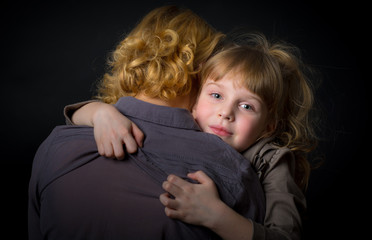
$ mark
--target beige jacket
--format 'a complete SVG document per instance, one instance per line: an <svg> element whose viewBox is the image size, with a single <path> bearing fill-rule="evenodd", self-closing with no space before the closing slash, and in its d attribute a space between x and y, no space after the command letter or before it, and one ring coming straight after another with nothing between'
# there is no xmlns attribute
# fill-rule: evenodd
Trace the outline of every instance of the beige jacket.
<svg viewBox="0 0 372 240"><path fill-rule="evenodd" d="M266 198L266 213L263 225L254 222L254 235L253 239L301 239L302 229L301 213L305 212L306 206L306 200L304 194L294 181L295 163L295 158L293 153L287 148L280 148L271 143L272 139L268 138L259 141L242 154L249 159L256 170L263 188Z"/></svg>

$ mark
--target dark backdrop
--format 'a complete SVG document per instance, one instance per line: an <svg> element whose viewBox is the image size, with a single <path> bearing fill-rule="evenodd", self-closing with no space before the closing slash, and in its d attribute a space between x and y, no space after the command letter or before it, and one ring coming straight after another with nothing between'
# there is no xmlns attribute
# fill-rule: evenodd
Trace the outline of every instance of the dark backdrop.
<svg viewBox="0 0 372 240"><path fill-rule="evenodd" d="M27 189L33 156L39 145L56 125L64 124L63 105L89 99L94 94L94 83L102 76L106 57L123 35L131 29L139 19L151 9L175 1L141 1L101 2L89 1L85 3L65 0L60 2L30 2L8 1L2 2L1 27L1 128L1 188L2 210L1 217L5 223L3 234L15 239L27 239ZM270 37L278 37L296 45L302 50L304 60L321 72L322 82L317 94L317 99L322 110L321 141L317 156L323 156L324 164L312 173L307 193L308 211L305 221L305 239L329 239L339 237L349 237L360 234L361 224L360 216L366 215L367 207L365 181L362 169L367 168L368 160L364 154L366 145L361 140L366 135L367 123L366 80L362 75L363 67L367 67L368 31L366 24L366 7L354 1L341 3L305 1L182 1L181 5L191 8L219 30L226 32L237 26L260 30Z"/></svg>

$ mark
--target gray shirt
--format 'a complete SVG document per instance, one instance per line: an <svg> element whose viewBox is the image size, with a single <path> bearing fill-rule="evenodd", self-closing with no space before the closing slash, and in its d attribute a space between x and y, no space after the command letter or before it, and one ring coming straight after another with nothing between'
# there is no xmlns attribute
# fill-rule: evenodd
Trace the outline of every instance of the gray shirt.
<svg viewBox="0 0 372 240"><path fill-rule="evenodd" d="M201 132L190 113L184 109L159 106L140 101L131 97L120 98L116 106L119 111L132 120L145 134L144 146L135 154L127 154L124 162L103 157L98 154L92 128L80 126L58 126L41 145L34 158L32 174L29 186L29 239L208 239L216 237L212 232L204 228L190 225L166 217L158 197L163 191L160 185L170 173L186 178L187 173L202 170L213 179L218 189L221 199L242 215L262 224L265 214L265 199L259 180L249 161L216 136Z"/></svg>

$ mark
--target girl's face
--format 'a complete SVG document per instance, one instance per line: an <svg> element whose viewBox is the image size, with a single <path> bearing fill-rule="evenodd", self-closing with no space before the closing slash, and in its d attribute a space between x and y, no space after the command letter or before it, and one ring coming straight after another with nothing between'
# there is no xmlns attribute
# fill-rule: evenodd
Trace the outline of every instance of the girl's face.
<svg viewBox="0 0 372 240"><path fill-rule="evenodd" d="M207 79L201 90L199 97L193 109L193 116L203 131L209 133L219 136L223 140L238 151L240 152L246 149L250 146L268 130L267 116L268 114L266 106L258 96L239 84L237 77L232 74L228 74L218 81Z"/></svg>

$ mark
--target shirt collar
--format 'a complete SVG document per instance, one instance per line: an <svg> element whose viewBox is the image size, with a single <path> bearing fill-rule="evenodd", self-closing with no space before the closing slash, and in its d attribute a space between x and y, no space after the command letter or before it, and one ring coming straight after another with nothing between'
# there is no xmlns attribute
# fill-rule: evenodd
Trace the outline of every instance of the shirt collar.
<svg viewBox="0 0 372 240"><path fill-rule="evenodd" d="M178 108L162 106L153 104L139 100L133 97L121 97L115 105L120 112L126 116L131 117L158 124L176 128L189 129L201 131L199 127L195 121L191 113L187 110L182 108Z"/></svg>

